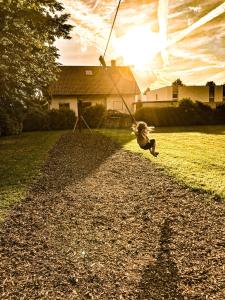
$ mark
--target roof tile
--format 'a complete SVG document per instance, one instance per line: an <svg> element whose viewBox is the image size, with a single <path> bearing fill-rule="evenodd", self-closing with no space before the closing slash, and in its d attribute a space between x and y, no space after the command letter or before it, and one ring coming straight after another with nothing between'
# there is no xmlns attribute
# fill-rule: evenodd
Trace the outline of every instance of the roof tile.
<svg viewBox="0 0 225 300"><path fill-rule="evenodd" d="M132 95L140 94L140 90L132 73L130 68L121 66L112 67L108 67L106 71L103 67L99 66L60 66L61 71L58 80L50 86L50 91L52 95L111 95L118 94L110 78L107 74L108 72L112 77L118 88L121 94L134 94Z"/></svg>

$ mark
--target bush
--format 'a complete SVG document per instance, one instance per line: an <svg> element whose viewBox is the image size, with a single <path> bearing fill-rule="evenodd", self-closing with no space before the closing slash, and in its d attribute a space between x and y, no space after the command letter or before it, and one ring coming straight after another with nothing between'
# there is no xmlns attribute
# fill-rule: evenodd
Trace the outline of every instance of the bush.
<svg viewBox="0 0 225 300"><path fill-rule="evenodd" d="M190 111L194 111L195 109L195 103L189 98L185 98L179 101L179 107L183 109L183 110Z"/></svg>
<svg viewBox="0 0 225 300"><path fill-rule="evenodd" d="M166 108L143 108L136 112L135 117L137 120L141 120L146 122L148 125L159 126L177 126L198 125L202 125L205 121L201 119L200 114L196 111L192 111L178 107L170 107Z"/></svg>
<svg viewBox="0 0 225 300"><path fill-rule="evenodd" d="M199 116L199 125L210 124L214 124L215 122L215 117L214 110L208 105L202 102L198 101L196 101L195 104L195 109L197 113Z"/></svg>
<svg viewBox="0 0 225 300"><path fill-rule="evenodd" d="M23 129L24 131L51 130L57 130L72 129L74 126L76 117L74 112L70 110L58 110L54 109L49 111L37 109L38 108L33 108L29 110L23 124Z"/></svg>
<svg viewBox="0 0 225 300"><path fill-rule="evenodd" d="M104 127L109 128L126 128L131 127L132 123L130 115L125 113L120 112L116 110L108 110L107 112L107 116L105 120Z"/></svg>
<svg viewBox="0 0 225 300"><path fill-rule="evenodd" d="M50 128L49 115L47 111L40 110L36 109L29 111L26 116L23 123L23 131L28 131L47 130Z"/></svg>
<svg viewBox="0 0 225 300"><path fill-rule="evenodd" d="M181 122L185 122L184 116L180 116L183 111L179 108L175 107L169 107L167 108L142 108L135 113L135 116L136 120L141 120L145 122L149 125L158 126L177 126L181 124Z"/></svg>
<svg viewBox="0 0 225 300"><path fill-rule="evenodd" d="M225 124L225 103L221 103L217 105L215 111L215 117L218 123L221 124Z"/></svg>
<svg viewBox="0 0 225 300"><path fill-rule="evenodd" d="M15 135L21 133L22 129L22 122L16 118L13 114L10 114L9 112L2 108L0 108L0 136Z"/></svg>
<svg viewBox="0 0 225 300"><path fill-rule="evenodd" d="M196 106L197 110L202 111L200 112L212 113L213 109L208 105L200 101L196 101L195 104L195 108Z"/></svg>
<svg viewBox="0 0 225 300"><path fill-rule="evenodd" d="M59 110L53 109L49 111L48 110L49 122L49 129L54 130L60 130L71 129L74 127L76 118L75 115L75 113L71 110L65 109L67 110Z"/></svg>
<svg viewBox="0 0 225 300"><path fill-rule="evenodd" d="M194 102L189 99L184 99L179 102L179 107L152 108L142 108L135 113L135 119L145 121L148 125L161 126L175 126L198 125L225 124L225 103L218 104L215 110L208 105L199 101Z"/></svg>
<svg viewBox="0 0 225 300"><path fill-rule="evenodd" d="M89 127L93 128L97 128L102 126L104 123L106 116L106 109L103 105L97 104L98 105L86 107L83 112L83 116Z"/></svg>

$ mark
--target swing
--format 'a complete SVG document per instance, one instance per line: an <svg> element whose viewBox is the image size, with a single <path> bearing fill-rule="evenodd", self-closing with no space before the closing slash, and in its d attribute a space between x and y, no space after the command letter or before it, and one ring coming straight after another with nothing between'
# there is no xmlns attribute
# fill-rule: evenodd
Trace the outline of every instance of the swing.
<svg viewBox="0 0 225 300"><path fill-rule="evenodd" d="M111 37L114 26L119 9L121 2L121 0L119 0L119 1L114 18L111 28L109 36L107 42L105 50L103 56L100 56L99 59L100 63L104 69L107 75L111 81L113 85L117 92L117 94L122 100L132 120L134 124L137 124L137 122L134 117L129 108L124 98L121 94L120 90L119 90L117 85L113 78L109 72L107 72L107 66L104 58L106 54Z"/></svg>
<svg viewBox="0 0 225 300"><path fill-rule="evenodd" d="M99 57L99 60L107 75L110 79L113 85L117 92L117 94L122 100L135 126L136 125L137 127L138 122L136 121L127 104L123 96L122 96L120 91L110 72L107 72L107 66L104 58L108 47L113 29L116 19L118 12L120 6L121 0L119 0L119 1L114 18L109 36L107 43L106 48L104 52L104 55ZM140 147L145 150L150 150L150 152L153 156L157 157L159 153L155 151L155 141L154 139L147 141L146 145L141 145L139 144ZM146 129L147 124L144 122L139 122L139 125L143 125L141 123L145 124Z"/></svg>

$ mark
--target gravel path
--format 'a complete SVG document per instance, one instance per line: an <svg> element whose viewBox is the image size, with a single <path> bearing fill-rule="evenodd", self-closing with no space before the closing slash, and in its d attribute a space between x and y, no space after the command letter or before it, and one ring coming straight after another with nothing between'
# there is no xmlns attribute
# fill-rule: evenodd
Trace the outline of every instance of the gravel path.
<svg viewBox="0 0 225 300"><path fill-rule="evenodd" d="M178 183L155 164L135 154L122 150L112 141L102 136L76 133L63 136L51 152L38 182L32 188L23 202L16 205L10 216L0 228L0 299L58 299L143 300L208 299L225 300L225 222L224 205L210 200L209 196L192 191Z"/></svg>

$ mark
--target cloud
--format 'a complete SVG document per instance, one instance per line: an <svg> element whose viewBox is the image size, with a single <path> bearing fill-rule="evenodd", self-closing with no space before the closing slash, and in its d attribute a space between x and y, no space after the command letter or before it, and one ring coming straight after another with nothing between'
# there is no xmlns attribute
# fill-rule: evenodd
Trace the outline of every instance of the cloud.
<svg viewBox="0 0 225 300"><path fill-rule="evenodd" d="M144 89L151 84L154 87L166 85L177 77L181 77L183 81L192 84L196 83L200 84L213 78L219 82L224 81L225 41L224 19L225 17L225 1L216 0L122 0L112 37L107 54L108 59L114 58L115 52L113 48L113 42L122 37L134 28L134 26L144 26L148 25L152 32L159 35L164 44L168 40L170 45L166 48L161 49L161 54L156 55L154 61L150 64L146 64L146 69L141 71L135 70L134 71L141 88ZM56 45L59 47L61 55L60 61L65 64L83 64L87 65L98 64L98 56L104 52L111 25L118 2L109 0L64 0L63 2L67 11L71 14L71 23L75 25L72 35L72 40L68 41L58 41ZM122 62L121 58L118 54L118 59Z"/></svg>
<svg viewBox="0 0 225 300"><path fill-rule="evenodd" d="M160 40L161 40L163 44L167 44L167 39L168 21L168 10L169 0L159 0L158 9L158 16L159 28L159 32ZM169 58L168 53L166 48L163 48L161 51L161 55L164 63L166 66L169 62Z"/></svg>

